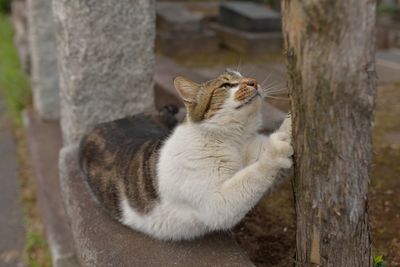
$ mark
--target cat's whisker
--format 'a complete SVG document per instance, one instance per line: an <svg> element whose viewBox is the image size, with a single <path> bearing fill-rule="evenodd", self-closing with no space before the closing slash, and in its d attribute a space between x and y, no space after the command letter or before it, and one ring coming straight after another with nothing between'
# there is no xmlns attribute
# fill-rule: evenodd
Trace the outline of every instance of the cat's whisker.
<svg viewBox="0 0 400 267"><path fill-rule="evenodd" d="M264 87L263 86L264 90L268 91L278 89L276 88L283 89L281 88L286 88L286 86L282 83L274 83L267 86L268 87Z"/></svg>
<svg viewBox="0 0 400 267"><path fill-rule="evenodd" d="M267 82L271 76L271 73L267 74L267 77L262 81L260 85L263 86L265 82Z"/></svg>
<svg viewBox="0 0 400 267"><path fill-rule="evenodd" d="M242 57L240 55L239 61L237 65L236 71L240 73L240 69L242 61Z"/></svg>
<svg viewBox="0 0 400 267"><path fill-rule="evenodd" d="M279 97L269 95L265 95L267 96L264 96L264 98L268 98L280 100L290 101L290 99L289 98Z"/></svg>

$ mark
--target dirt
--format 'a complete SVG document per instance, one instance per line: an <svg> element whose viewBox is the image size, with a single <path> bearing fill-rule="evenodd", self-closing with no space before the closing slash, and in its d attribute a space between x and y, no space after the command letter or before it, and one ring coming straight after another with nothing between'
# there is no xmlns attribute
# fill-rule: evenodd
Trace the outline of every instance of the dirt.
<svg viewBox="0 0 400 267"><path fill-rule="evenodd" d="M369 194L369 208L371 235L374 256L383 255L388 267L400 267L400 144L400 85L391 85L378 88L378 93L374 127L373 131L374 139L374 156L370 171L371 183ZM295 212L290 179L288 179L271 194L265 197L246 217L234 230L234 235L238 243L244 248L257 267L287 267L293 265L295 253Z"/></svg>

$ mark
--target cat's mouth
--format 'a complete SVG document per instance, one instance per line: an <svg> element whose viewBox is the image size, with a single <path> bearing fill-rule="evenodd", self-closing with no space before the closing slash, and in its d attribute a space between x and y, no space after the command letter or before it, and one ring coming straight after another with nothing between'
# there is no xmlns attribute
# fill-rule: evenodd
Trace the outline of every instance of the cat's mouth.
<svg viewBox="0 0 400 267"><path fill-rule="evenodd" d="M260 93L257 90L252 96L248 98L241 104L234 109L239 109L249 104L257 97L261 97Z"/></svg>

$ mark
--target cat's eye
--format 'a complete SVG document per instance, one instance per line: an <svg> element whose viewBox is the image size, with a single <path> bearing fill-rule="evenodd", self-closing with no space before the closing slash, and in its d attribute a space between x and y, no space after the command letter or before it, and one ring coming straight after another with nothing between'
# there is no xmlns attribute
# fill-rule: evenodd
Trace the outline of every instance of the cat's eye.
<svg viewBox="0 0 400 267"><path fill-rule="evenodd" d="M234 87L238 85L238 83L230 83L226 82L228 83L224 83L219 87L224 88L225 88L229 89Z"/></svg>

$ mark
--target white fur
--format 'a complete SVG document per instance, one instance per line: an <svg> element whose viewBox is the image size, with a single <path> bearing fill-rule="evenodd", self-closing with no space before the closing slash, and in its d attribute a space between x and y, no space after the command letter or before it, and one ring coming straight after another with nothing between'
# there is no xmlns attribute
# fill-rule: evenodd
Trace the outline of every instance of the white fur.
<svg viewBox="0 0 400 267"><path fill-rule="evenodd" d="M290 118L286 119L279 130L268 137L256 133L261 122L260 111L261 100L259 96L248 104L239 109L235 109L240 103L236 102L233 96L238 87L231 89L230 98L226 101L222 109L208 120L200 123L187 122L177 127L162 147L158 164L158 189L160 196L160 202L152 211L145 215L138 214L128 203L126 199L120 204L123 211L123 223L133 228L146 233L158 239L169 240L191 239L211 231L228 229L237 224L256 203L273 183L278 171L282 168L289 168L291 164L292 149L290 143Z"/></svg>

